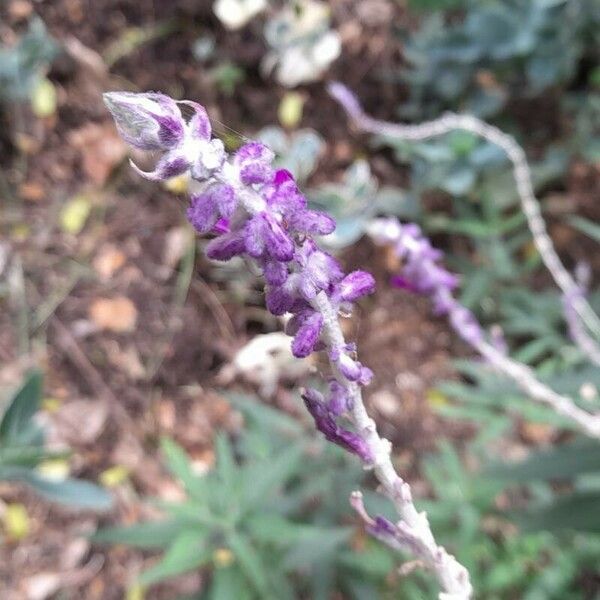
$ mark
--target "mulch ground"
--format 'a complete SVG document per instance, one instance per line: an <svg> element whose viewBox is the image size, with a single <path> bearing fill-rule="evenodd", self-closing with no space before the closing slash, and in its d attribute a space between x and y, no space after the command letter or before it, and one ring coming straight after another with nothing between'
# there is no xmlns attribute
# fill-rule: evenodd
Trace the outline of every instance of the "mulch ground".
<svg viewBox="0 0 600 600"><path fill-rule="evenodd" d="M221 429L236 431L241 418L215 390L221 369L255 333L276 331L279 325L265 312L256 282L235 290L198 254L189 283L178 266L191 245L186 235L183 198L135 178L124 163L127 151L119 141L99 97L106 89L156 89L203 102L216 121L248 134L277 121L277 108L285 90L261 78L257 63L265 50L258 22L239 33L226 34L213 17L209 0L170 2L115 0L59 0L37 3L10 1L0 8L0 39L8 38L23 25L27 5L40 14L53 35L69 49L56 62L49 75L59 91L58 114L43 121L32 119L26 107L14 107L14 113L3 117L0 147L3 156L1 242L14 268L14 293L0 312L0 385L14 384L30 364L41 364L46 375L45 395L59 400L56 412L46 415L52 439L67 442L73 450L72 474L93 480L113 465L125 465L130 476L116 490L117 506L109 516L72 511L45 504L20 486L0 485L1 502L22 502L30 515L31 531L24 540L0 544L0 598L22 599L61 578L61 598L116 600L149 559L139 551L91 546L80 535L108 522L130 523L150 514L141 499L146 496L174 497L180 492L164 471L156 449L159 435L173 435L196 460L212 463L212 434ZM440 380L454 377L450 357L465 353L443 322L432 317L426 302L387 287L391 262L364 241L341 256L348 268L366 267L376 273L379 291L375 298L365 300L345 326L361 349L361 358L376 374L367 399L384 435L394 442L398 461L414 476L418 476L418 455L433 448L441 436L459 441L470 434L467 427L438 419L427 401L427 392ZM334 65L332 77L339 77L355 89L376 115L393 116L403 90L381 77L381 72L402 65L401 45L386 32L389 18L406 27L413 25L397 2L338 0L330 4L344 41L344 56ZM306 100L302 125L317 129L329 144L314 183L338 177L346 166L367 147L367 140L355 137L320 83L303 88ZM193 61L190 49L197 37L213 34L222 59L230 58L246 69L246 79L231 97L217 91L204 67ZM131 50L108 69L101 57L134 27L150 28L158 23L171 23L175 32ZM75 236L58 226L64 203L81 195L92 208L84 229ZM375 174L388 184L403 184L407 175L382 151L373 163ZM200 575L195 574L149 592L146 598L170 598L198 586ZM98 300L122 301L122 323L98 327ZM271 401L285 408L297 402L296 393L283 386ZM578 176L572 185L582 206L590 207L588 188ZM251 391L250 385L237 379L232 385ZM367 4L383 6L381 10L365 10ZM22 317L30 319L25 332Z"/></svg>

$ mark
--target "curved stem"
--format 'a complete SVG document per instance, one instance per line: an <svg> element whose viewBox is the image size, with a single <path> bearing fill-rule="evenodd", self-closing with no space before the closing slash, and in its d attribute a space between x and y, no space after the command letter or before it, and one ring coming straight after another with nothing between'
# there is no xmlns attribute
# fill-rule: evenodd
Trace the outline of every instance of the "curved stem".
<svg viewBox="0 0 600 600"><path fill-rule="evenodd" d="M416 141L439 136L455 130L464 130L473 133L502 148L511 162L518 195L538 252L555 281L565 295L570 295L578 289L578 285L562 263L553 245L533 189L531 174L524 150L512 137L499 129L473 116L450 113L445 113L442 117L415 125L404 125L377 120L365 114L353 93L340 83L331 83L328 91L334 99L338 101L358 128L363 131L400 139ZM587 326L596 336L600 338L600 318L595 313L585 298L580 295L573 298L574 309Z"/></svg>
<svg viewBox="0 0 600 600"><path fill-rule="evenodd" d="M391 445L389 441L380 437L373 419L369 417L362 398L361 388L354 382L348 381L331 361L331 366L337 379L349 392L352 402L350 418L357 432L367 443L372 450L374 460L370 466L381 485L385 494L392 500L401 519L397 526L397 531L404 546L410 548L413 554L435 573L444 592L440 593L440 600L466 600L471 597L472 591L468 571L451 555L443 547L438 545L432 533L426 513L418 511L413 502L410 487L395 470L391 460ZM326 294L321 292L312 303L313 308L324 316L324 337L327 343L335 348L345 344L338 318Z"/></svg>

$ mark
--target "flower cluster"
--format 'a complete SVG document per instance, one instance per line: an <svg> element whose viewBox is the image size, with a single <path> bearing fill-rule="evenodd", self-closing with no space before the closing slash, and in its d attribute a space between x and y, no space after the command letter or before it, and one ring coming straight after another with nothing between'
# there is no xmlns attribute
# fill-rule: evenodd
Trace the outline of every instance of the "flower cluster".
<svg viewBox="0 0 600 600"><path fill-rule="evenodd" d="M440 264L443 254L440 250L433 248L417 224L402 224L395 218L375 219L369 226L368 231L372 238L379 243L392 244L402 263L402 273L392 278L392 283L398 287L427 296L432 300L436 314L441 315L448 315L451 324L463 339L472 345L477 345L483 338L483 331L472 312L457 301L452 294L458 283L458 277L448 271Z"/></svg>
<svg viewBox="0 0 600 600"><path fill-rule="evenodd" d="M324 330L325 320L341 311L347 312L355 300L374 291L374 279L368 272L356 271L346 275L335 258L320 249L312 236L331 234L335 228L335 221L325 213L310 209L289 171L273 169L274 153L261 142L248 142L228 156L221 141L212 137L212 128L205 109L195 102L177 102L159 93L137 94L116 92L105 94L105 100L123 138L132 145L143 150L164 152L153 171L146 172L133 165L139 174L150 180L162 180L189 171L195 187L187 213L189 221L200 234L211 234L215 237L206 246L206 255L213 260L226 261L237 256L253 261L262 271L266 284L266 306L275 315L291 314L285 330L292 338L292 353L302 359L317 350L326 350L338 381L331 381L328 400L315 390L307 390L303 398L320 431L329 439L370 462L374 456L359 434L341 428L335 420L350 408L348 386L368 384L373 374L356 359L356 348L342 339L325 339ZM192 111L189 119L183 118L179 104ZM325 297L327 311L319 299Z"/></svg>

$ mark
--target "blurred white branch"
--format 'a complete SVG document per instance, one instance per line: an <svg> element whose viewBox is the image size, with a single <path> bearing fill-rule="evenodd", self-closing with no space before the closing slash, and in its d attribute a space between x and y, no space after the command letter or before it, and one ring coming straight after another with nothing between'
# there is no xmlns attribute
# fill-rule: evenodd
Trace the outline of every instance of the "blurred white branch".
<svg viewBox="0 0 600 600"><path fill-rule="evenodd" d="M471 132L502 148L513 165L513 172L520 201L536 246L543 261L565 296L572 296L572 307L594 335L600 338L600 320L583 295L573 293L579 288L577 284L561 262L550 238L533 189L530 169L524 151L514 138L495 127L473 116L451 113L445 113L442 117L415 125L407 125L391 123L374 119L365 113L355 95L342 84L336 82L329 84L329 94L340 103L359 130L398 139L417 141L439 136L455 130L463 130Z"/></svg>

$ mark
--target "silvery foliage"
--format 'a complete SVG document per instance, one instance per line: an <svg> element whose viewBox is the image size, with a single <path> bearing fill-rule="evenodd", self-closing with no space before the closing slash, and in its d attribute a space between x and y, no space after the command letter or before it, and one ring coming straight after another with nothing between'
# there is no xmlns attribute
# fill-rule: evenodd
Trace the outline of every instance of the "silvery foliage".
<svg viewBox="0 0 600 600"><path fill-rule="evenodd" d="M312 0L300 0L291 3L267 22L265 29L265 37L271 49L263 59L262 68L265 73L275 72L275 76L279 83L287 87L292 88L304 83L318 80L341 52L341 40L339 34L330 28L330 9L326 4Z"/></svg>

